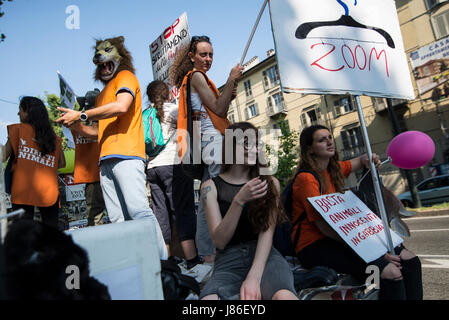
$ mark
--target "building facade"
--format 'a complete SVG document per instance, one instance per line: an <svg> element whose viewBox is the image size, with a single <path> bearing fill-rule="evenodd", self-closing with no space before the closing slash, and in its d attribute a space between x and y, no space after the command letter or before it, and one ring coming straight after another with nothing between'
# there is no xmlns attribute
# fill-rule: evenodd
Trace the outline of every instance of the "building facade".
<svg viewBox="0 0 449 320"><path fill-rule="evenodd" d="M439 169L445 166L435 166L449 161L449 135L447 127L449 120L449 81L449 44L449 0L397 0L396 4L401 30L416 98L409 101L391 99L397 126L400 131L417 130L428 134L435 142L436 150L434 158L429 165L412 171L416 183L436 172L434 166ZM342 159L350 159L365 153L365 149L354 97L339 95L307 95L292 93L287 94L282 92L279 74L274 50L270 50L262 61L256 56L245 64L243 76L239 84L237 97L233 101L229 110L228 117L231 122L248 121L260 128L268 129L277 128L277 121L280 115L285 115L291 129L300 132L303 128L313 124L322 124L328 127L336 140L337 149ZM361 96L361 104L373 152L386 159L387 146L394 136L393 117L388 111L386 99L373 97ZM387 163L380 170L380 174L386 186L398 193L406 191L408 187L404 172ZM439 47L442 54L441 47L447 46L448 58L435 59L414 68L416 52L427 46ZM347 182L351 186L356 185L358 176L353 177Z"/></svg>

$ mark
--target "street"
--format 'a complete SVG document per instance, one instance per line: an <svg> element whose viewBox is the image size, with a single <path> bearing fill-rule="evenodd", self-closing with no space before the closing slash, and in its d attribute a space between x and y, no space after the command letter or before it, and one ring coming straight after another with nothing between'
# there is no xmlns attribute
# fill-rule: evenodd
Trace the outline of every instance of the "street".
<svg viewBox="0 0 449 320"><path fill-rule="evenodd" d="M424 296L424 300L449 300L449 214L442 216L437 216L421 217L404 219L411 232L411 237L404 241L405 246L419 256L422 264Z"/></svg>

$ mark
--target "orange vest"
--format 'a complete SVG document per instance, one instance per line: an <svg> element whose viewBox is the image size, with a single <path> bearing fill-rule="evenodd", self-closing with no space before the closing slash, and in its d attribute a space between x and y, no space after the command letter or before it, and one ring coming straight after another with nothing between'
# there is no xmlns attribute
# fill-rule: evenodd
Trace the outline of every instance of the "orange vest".
<svg viewBox="0 0 449 320"><path fill-rule="evenodd" d="M99 107L117 100L116 96L119 91L124 90L128 91L133 95L134 99L127 113L119 116L106 119L99 120L99 124L98 141L100 149L100 158L111 156L138 157L145 160L145 146L143 129L141 91L138 81L134 74L126 70L122 70L113 79L109 81L105 87L97 97L95 103L95 107Z"/></svg>
<svg viewBox="0 0 449 320"><path fill-rule="evenodd" d="M62 151L62 138L56 137L56 149L53 153L43 156L34 140L35 136L35 131L31 125L22 123L8 126L8 135L14 154L15 158L12 165L13 176L11 194L11 202L20 205L28 205L42 207L48 207L54 205L58 198L59 193L58 184L58 164L60 155Z"/></svg>
<svg viewBox="0 0 449 320"><path fill-rule="evenodd" d="M307 199L307 198L320 196L320 190L318 182L311 173L300 173L297 177L293 184L293 202L292 221L295 221L301 214L307 214L301 223L300 234L298 242L296 245L295 250L297 253L309 245L326 237L319 230L315 223L315 221L324 219L313 207ZM352 168L350 159L345 161L340 161L339 163L342 174L346 179L351 174ZM335 187L332 182L328 170L324 173L329 189L324 194L336 193ZM291 237L293 242L298 225L293 227L293 231Z"/></svg>
<svg viewBox="0 0 449 320"><path fill-rule="evenodd" d="M211 90L214 94L217 99L219 96L219 92L214 84L207 76L204 72L198 70L192 71L188 72L184 78L180 89L177 126L178 132L178 153L181 159L183 158L187 151L188 141L188 132L187 103L187 81L189 76L195 72L200 72L204 75ZM225 134L225 130L229 125L230 123L227 117L222 118L217 115L206 106L204 106L215 128L223 135Z"/></svg>
<svg viewBox="0 0 449 320"><path fill-rule="evenodd" d="M100 151L97 140L85 137L77 133L72 130L72 134L74 138L75 146L75 158L74 179L74 183L77 184L97 182L100 180L99 173L99 168L98 164Z"/></svg>

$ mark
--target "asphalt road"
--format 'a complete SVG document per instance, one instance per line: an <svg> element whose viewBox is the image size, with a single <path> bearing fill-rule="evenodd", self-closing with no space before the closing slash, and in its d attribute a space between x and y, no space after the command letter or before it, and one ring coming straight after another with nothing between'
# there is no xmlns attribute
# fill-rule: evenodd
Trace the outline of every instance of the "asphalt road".
<svg viewBox="0 0 449 320"><path fill-rule="evenodd" d="M411 237L405 239L405 246L419 256L422 264L424 300L449 300L449 215L442 216L422 216L415 218L410 218L404 219L411 232Z"/></svg>

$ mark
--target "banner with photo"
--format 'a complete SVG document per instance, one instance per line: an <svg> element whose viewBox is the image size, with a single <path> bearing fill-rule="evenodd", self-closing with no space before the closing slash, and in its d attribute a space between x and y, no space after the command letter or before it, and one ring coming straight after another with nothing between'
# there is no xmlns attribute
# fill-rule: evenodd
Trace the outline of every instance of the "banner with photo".
<svg viewBox="0 0 449 320"><path fill-rule="evenodd" d="M445 83L449 78L449 37L439 40L410 53L410 60L419 93L419 94L423 94L428 91L433 89L441 84Z"/></svg>

